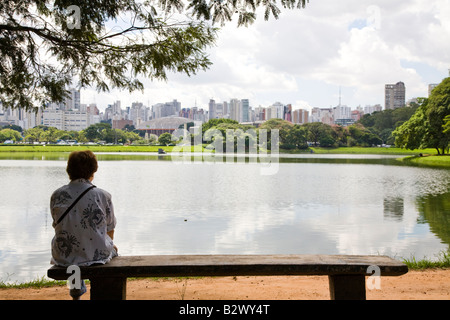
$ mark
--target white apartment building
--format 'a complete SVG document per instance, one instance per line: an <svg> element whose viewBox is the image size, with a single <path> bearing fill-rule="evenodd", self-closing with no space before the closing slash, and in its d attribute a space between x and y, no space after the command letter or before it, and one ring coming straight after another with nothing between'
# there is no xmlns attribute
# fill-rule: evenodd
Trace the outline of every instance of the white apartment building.
<svg viewBox="0 0 450 320"><path fill-rule="evenodd" d="M266 117L266 121L267 120L275 118L283 119L284 117L284 106L283 104L279 102L275 102L272 106L269 107L270 111L270 117Z"/></svg>
<svg viewBox="0 0 450 320"><path fill-rule="evenodd" d="M369 105L365 106L364 109L364 114L372 114L374 112L382 111L383 107L379 104L376 105L372 105L374 106Z"/></svg>
<svg viewBox="0 0 450 320"><path fill-rule="evenodd" d="M86 129L90 124L90 118L87 113L79 110L63 110L48 108L43 111L42 124L51 127L55 127L60 130L69 131L80 131Z"/></svg>
<svg viewBox="0 0 450 320"><path fill-rule="evenodd" d="M233 99L231 99L229 105L229 113L230 119L240 122L241 118L241 113L242 115L241 108L241 101L235 98Z"/></svg>
<svg viewBox="0 0 450 320"><path fill-rule="evenodd" d="M89 118L87 113L77 110L73 110L71 111L64 111L63 119L64 121L64 129L62 130L69 131L80 131L86 129L89 125Z"/></svg>
<svg viewBox="0 0 450 320"><path fill-rule="evenodd" d="M351 108L345 105L339 105L334 108L333 109L333 116L334 120L345 119L351 119Z"/></svg>

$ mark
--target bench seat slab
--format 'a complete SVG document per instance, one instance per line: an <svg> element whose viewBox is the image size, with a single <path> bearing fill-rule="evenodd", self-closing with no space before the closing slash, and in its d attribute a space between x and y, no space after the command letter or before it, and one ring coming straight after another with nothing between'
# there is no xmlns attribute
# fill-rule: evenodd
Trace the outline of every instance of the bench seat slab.
<svg viewBox="0 0 450 320"><path fill-rule="evenodd" d="M156 255L152 256L120 256L113 259L108 264L85 267L80 267L81 279L91 279L91 299L126 299L126 278L131 277L175 277L198 276L252 276L301 275L329 275L330 293L331 299L365 299L365 276L369 276L368 271L369 266L375 266L379 268L379 276L399 276L408 272L408 268L405 264L386 256L340 255ZM69 277L65 267L52 266L47 273L48 277L58 280L65 280Z"/></svg>

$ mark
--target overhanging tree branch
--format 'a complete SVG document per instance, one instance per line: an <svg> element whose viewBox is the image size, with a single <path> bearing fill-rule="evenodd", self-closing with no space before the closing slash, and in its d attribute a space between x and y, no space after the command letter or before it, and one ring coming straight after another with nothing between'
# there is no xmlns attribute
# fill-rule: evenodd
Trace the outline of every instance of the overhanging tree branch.
<svg viewBox="0 0 450 320"><path fill-rule="evenodd" d="M35 110L50 103L63 101L67 93L67 86L72 85L80 88L92 86L101 91L107 91L112 87L133 91L144 87L137 77L166 80L169 71L192 75L209 68L210 63L206 50L215 44L218 30L214 24L223 25L237 16L237 26L249 26L256 18L256 8L264 7L266 20L271 16L279 18L280 10L274 0L184 0L57 0L3 0L0 4L0 99L5 107ZM281 0L281 8L303 8L308 0ZM107 30L107 24L124 16L130 16L129 23L119 22L120 30ZM68 17L79 20L79 28L71 28L68 23ZM70 15L69 6L79 7L79 16ZM77 83L72 82L77 77Z"/></svg>

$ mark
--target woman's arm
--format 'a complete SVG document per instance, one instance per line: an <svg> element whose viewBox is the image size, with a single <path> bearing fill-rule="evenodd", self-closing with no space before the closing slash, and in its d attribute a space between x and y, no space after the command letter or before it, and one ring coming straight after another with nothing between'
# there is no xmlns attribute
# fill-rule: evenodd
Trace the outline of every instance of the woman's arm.
<svg viewBox="0 0 450 320"><path fill-rule="evenodd" d="M111 230L108 232L107 233L109 237L113 240L114 238L114 230L115 229ZM118 251L118 249L116 245L114 245L114 247L116 251L117 253Z"/></svg>

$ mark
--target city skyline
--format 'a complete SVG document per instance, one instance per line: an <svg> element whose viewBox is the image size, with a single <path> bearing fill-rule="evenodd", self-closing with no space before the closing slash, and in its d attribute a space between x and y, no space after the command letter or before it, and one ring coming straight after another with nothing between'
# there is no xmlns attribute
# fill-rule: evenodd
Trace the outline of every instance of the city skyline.
<svg viewBox="0 0 450 320"><path fill-rule="evenodd" d="M167 83L143 79L145 89L144 93L112 91L106 94L99 94L94 90L82 90L83 103L96 103L101 110L114 100L121 100L124 105L130 105L134 101L141 101L148 106L161 101L169 101L175 97L187 107L196 106L206 108L210 98L219 101L234 98L245 98L251 101L253 107L268 106L277 101L292 105L294 109L319 107L323 108L338 105L340 90L342 104L352 107L380 104L384 106L384 84L404 82L407 88L406 100L417 97L427 96L428 84L437 83L447 76L450 65L450 25L447 18L450 14L450 3L446 1L381 2L376 5L367 0L345 0L338 3L330 0L309 1L308 7L301 10L283 10L278 20L271 19L266 22L260 14L255 24L247 28L236 28L234 21L220 30L216 46L208 51L213 64L209 70L190 77L179 74L170 74Z"/></svg>
<svg viewBox="0 0 450 320"><path fill-rule="evenodd" d="M294 108L291 103L286 104L278 101L266 107L253 107L248 99L240 99L234 98L220 102L210 99L207 108L183 106L181 102L176 99L168 102L160 102L148 106L139 101L132 102L131 106L123 105L120 99L107 105L104 110L100 110L95 103L86 104L81 102L82 95L79 90L71 88L65 102L59 103L52 103L46 108L35 113L21 109L11 110L10 108L3 110L0 102L0 122L18 125L25 129L31 128L40 124L68 131L72 130L79 131L85 129L91 125L103 121L111 121L113 128L121 129L126 125L133 125L137 127L148 121L168 117L178 117L190 119L194 121L206 122L210 119L219 118L231 119L241 123L252 123L256 125L268 120L276 118L299 124L311 122L320 122L331 125L335 124L346 126L353 124L364 115L383 110L381 104L361 106L354 108L341 104L341 95L337 106L326 108L314 107L310 109ZM405 100L405 93L406 89L402 81L395 85L385 84L385 101L391 94L388 88L393 89L400 85L402 90L391 95L400 98L401 103L396 102L390 106L385 105L385 109L393 109L404 106ZM438 84L430 84L428 88L428 93Z"/></svg>

